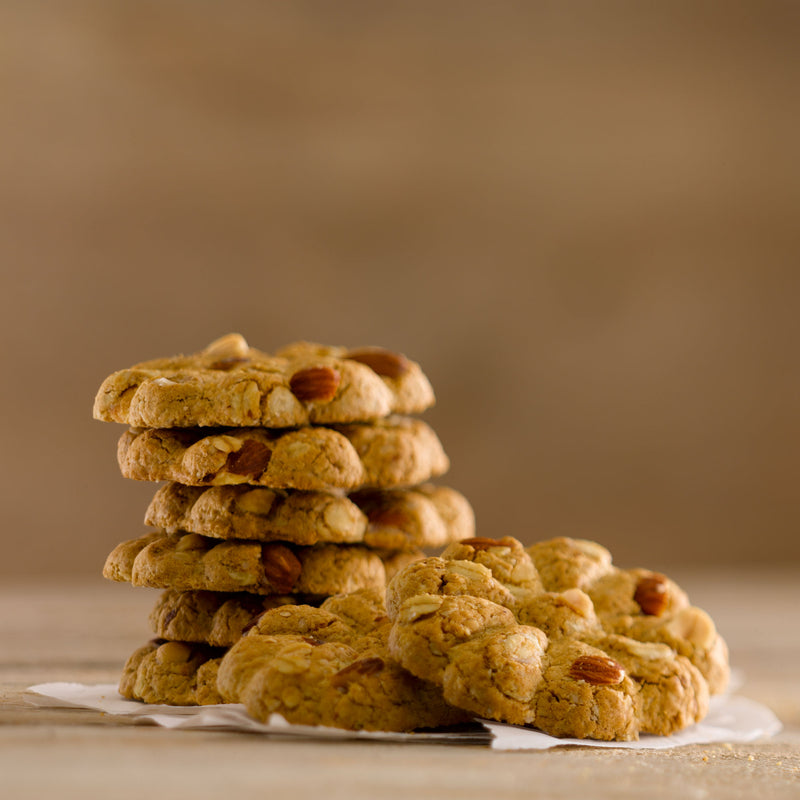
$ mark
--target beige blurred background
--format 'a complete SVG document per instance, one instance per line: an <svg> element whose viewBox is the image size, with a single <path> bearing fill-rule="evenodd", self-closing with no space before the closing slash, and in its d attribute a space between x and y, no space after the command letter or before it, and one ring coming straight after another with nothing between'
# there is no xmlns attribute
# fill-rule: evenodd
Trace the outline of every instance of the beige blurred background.
<svg viewBox="0 0 800 800"><path fill-rule="evenodd" d="M137 534L154 487L120 477L114 447L122 427L91 421L93 395L106 374L146 358L191 351L234 329L265 350L302 338L349 345L378 344L403 351L423 364L437 391L438 405L428 414L453 462L447 481L472 499L482 536L514 535L527 542L556 535L590 537L607 545L622 565L800 563L798 335L800 331L800 5L794 2L706 3L201 3L177 0L0 4L0 268L2 276L2 574L98 573L110 548Z"/></svg>

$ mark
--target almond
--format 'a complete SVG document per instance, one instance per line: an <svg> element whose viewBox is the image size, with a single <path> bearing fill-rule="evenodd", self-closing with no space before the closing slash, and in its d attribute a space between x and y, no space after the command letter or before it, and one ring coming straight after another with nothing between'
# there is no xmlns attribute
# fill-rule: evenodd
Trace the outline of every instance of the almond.
<svg viewBox="0 0 800 800"><path fill-rule="evenodd" d="M246 439L238 451L230 452L225 465L228 472L239 475L254 477L261 475L268 466L272 452L264 443L251 439Z"/></svg>
<svg viewBox="0 0 800 800"><path fill-rule="evenodd" d="M411 520L407 512L400 508L394 507L384 507L382 508L376 508L368 512L367 516L370 529L395 528L402 530L407 528L410 524Z"/></svg>
<svg viewBox="0 0 800 800"><path fill-rule="evenodd" d="M166 664L179 664L188 662L191 659L192 651L189 645L181 642L170 641L161 645L156 652L156 657L159 663Z"/></svg>
<svg viewBox="0 0 800 800"><path fill-rule="evenodd" d="M262 562L266 578L274 594L287 594L292 590L302 570L301 563L289 547L279 544L267 544L262 547Z"/></svg>
<svg viewBox="0 0 800 800"><path fill-rule="evenodd" d="M358 660L340 670L331 677L330 681L332 686L336 688L340 688L345 686L351 681L358 678L374 674L382 670L385 665L383 660L379 657L366 657Z"/></svg>
<svg viewBox="0 0 800 800"><path fill-rule="evenodd" d="M489 549L495 547L512 547L517 543L509 537L504 537L500 540L484 537L474 537L467 539L461 540L461 544L470 546L476 551Z"/></svg>
<svg viewBox="0 0 800 800"><path fill-rule="evenodd" d="M582 681L592 685L615 685L621 683L625 677L625 670L621 665L609 657L600 655L588 655L577 658L569 669L569 676L578 681Z"/></svg>
<svg viewBox="0 0 800 800"><path fill-rule="evenodd" d="M380 348L366 348L347 352L344 357L349 360L357 361L367 366L380 376L396 379L405 374L410 368L410 363L404 355Z"/></svg>
<svg viewBox="0 0 800 800"><path fill-rule="evenodd" d="M216 360L243 359L249 357L249 347L244 337L239 334L233 333L219 338L211 343L204 349L203 354L208 357Z"/></svg>
<svg viewBox="0 0 800 800"><path fill-rule="evenodd" d="M295 397L302 402L328 402L333 399L339 386L341 377L338 371L330 367L310 367L298 371L291 376L289 383L290 388Z"/></svg>
<svg viewBox="0 0 800 800"><path fill-rule="evenodd" d="M666 610L669 601L668 586L668 579L662 575L655 573L642 578L638 583L634 595L634 599L645 615L659 616Z"/></svg>

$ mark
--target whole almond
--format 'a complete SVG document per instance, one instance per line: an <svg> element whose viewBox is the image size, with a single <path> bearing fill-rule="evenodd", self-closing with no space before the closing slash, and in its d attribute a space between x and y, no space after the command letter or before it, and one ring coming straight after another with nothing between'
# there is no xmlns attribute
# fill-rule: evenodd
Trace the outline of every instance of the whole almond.
<svg viewBox="0 0 800 800"><path fill-rule="evenodd" d="M396 379L400 377L410 369L410 363L404 355L380 348L365 348L346 353L344 357L350 360L356 361L369 367L377 374L381 376Z"/></svg>
<svg viewBox="0 0 800 800"><path fill-rule="evenodd" d="M669 601L668 586L668 579L662 575L655 573L642 578L638 583L634 595L634 599L644 614L652 616L659 616L666 610Z"/></svg>
<svg viewBox="0 0 800 800"><path fill-rule="evenodd" d="M407 512L400 508L387 506L388 507L377 507L370 510L367 514L368 521L370 529L395 528L402 530L406 528L410 525L411 520Z"/></svg>
<svg viewBox="0 0 800 800"><path fill-rule="evenodd" d="M261 475L268 466L272 453L269 447L262 443L252 439L247 439L237 451L231 452L226 461L226 468L228 472L240 475L254 477Z"/></svg>
<svg viewBox="0 0 800 800"><path fill-rule="evenodd" d="M328 402L333 399L339 386L341 379L340 372L330 367L311 367L300 370L292 375L289 382L290 389L297 399L303 402Z"/></svg>
<svg viewBox="0 0 800 800"><path fill-rule="evenodd" d="M302 570L301 563L289 547L279 544L267 544L262 547L262 562L266 578L274 594L285 594L291 592Z"/></svg>
<svg viewBox="0 0 800 800"><path fill-rule="evenodd" d="M577 658L570 667L569 674L573 679L592 685L615 685L621 683L625 677L625 670L620 664L607 656L595 655L588 655Z"/></svg>

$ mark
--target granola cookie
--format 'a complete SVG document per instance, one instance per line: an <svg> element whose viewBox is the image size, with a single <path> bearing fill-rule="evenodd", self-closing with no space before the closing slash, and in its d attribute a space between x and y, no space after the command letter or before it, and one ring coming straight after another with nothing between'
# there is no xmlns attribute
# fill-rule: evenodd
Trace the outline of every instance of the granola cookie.
<svg viewBox="0 0 800 800"><path fill-rule="evenodd" d="M433 390L419 365L400 354L377 348L346 349L298 342L271 356L250 347L240 334L228 334L196 354L147 361L111 374L102 384L95 399L94 418L142 427L259 426L276 428L375 420L393 413L407 414L421 412L434 404Z"/></svg>
<svg viewBox="0 0 800 800"><path fill-rule="evenodd" d="M126 698L139 700L149 704L165 704L182 706L215 704L224 702L217 689L217 673L224 649L174 641L168 642L155 640L133 652L125 664L118 691Z"/></svg>
<svg viewBox="0 0 800 800"><path fill-rule="evenodd" d="M218 673L218 687L225 700L243 703L250 714L263 722L276 712L293 724L320 725L356 730L404 731L453 724L468 720L468 715L444 702L438 689L403 670L390 656L385 645L388 623L379 595L367 592L330 600L320 609L298 606L281 608L266 612L242 639L233 646L223 659Z"/></svg>
<svg viewBox="0 0 800 800"><path fill-rule="evenodd" d="M220 592L245 592L263 595L302 593L318 597L365 588L384 588L386 571L377 553L360 546L326 545L303 547L282 544L210 539L195 533L172 536L157 532L118 545L108 556L103 572L107 579L129 582L133 585L175 589L180 591L201 590Z"/></svg>
<svg viewBox="0 0 800 800"><path fill-rule="evenodd" d="M231 647L262 613L270 609L299 603L310 604L312 599L304 595L259 595L241 592L229 593L206 591L183 591L168 589L160 595L149 617L151 628L157 637L164 640L203 643L216 647Z"/></svg>
<svg viewBox="0 0 800 800"><path fill-rule="evenodd" d="M636 739L640 733L669 734L701 719L707 711L709 694L722 690L727 676L727 653L708 615L688 605L686 594L664 576L644 570L620 570L613 566L607 551L594 543L563 539L540 543L526 550L513 538L496 539L467 539L447 548L440 558L425 559L401 571L387 586L387 610L393 622L388 643L391 654L414 675L440 685L447 702L482 716L519 724L532 724L553 735L618 740Z"/></svg>
<svg viewBox="0 0 800 800"><path fill-rule="evenodd" d="M368 487L397 488L422 483L447 471L449 461L435 432L422 421L405 417L390 417L368 425L350 425L337 428L306 427L288 431L273 431L263 428L232 428L210 431L200 428L174 429L130 429L123 434L118 443L118 460L123 476L137 480L170 481L195 486L249 484L279 489L322 491Z"/></svg>
<svg viewBox="0 0 800 800"><path fill-rule="evenodd" d="M159 488L146 513L145 524L171 532L186 531L219 538L234 538L264 541L279 540L302 545L321 543L363 543L370 547L391 550L410 550L422 547L439 547L474 535L474 515L467 499L455 490L430 484L402 490L362 490L347 496L341 493L284 491L246 485L201 487L170 482Z"/></svg>
<svg viewBox="0 0 800 800"><path fill-rule="evenodd" d="M585 592L591 602L592 611L605 631L641 641L667 644L697 667L707 682L711 694L719 694L727 688L730 672L727 646L707 613L691 605L685 592L667 576L645 569L621 569L613 565L609 551L595 542L561 537L537 543L526 549L537 570L543 588L548 592L576 597L575 591ZM509 588L517 592L519 603L517 609L519 618L536 625L531 616L536 605L542 603L542 597L521 590L510 583ZM465 542L458 545L451 545L442 555L460 557L472 546ZM495 573L500 581L508 581L507 574L495 568ZM499 547L497 558L510 558L503 547ZM574 616L571 622L585 627L585 622ZM545 627L551 623L543 620Z"/></svg>

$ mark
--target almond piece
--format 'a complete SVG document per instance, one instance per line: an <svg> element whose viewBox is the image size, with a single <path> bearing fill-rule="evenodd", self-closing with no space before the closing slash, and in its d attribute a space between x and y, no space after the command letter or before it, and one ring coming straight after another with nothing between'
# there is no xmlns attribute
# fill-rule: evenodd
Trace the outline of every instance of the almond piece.
<svg viewBox="0 0 800 800"><path fill-rule="evenodd" d="M471 546L475 551L487 550L494 547L513 547L516 542L509 537L504 537L500 539L495 539L484 537L475 537L467 539L461 540L460 544Z"/></svg>
<svg viewBox="0 0 800 800"><path fill-rule="evenodd" d="M380 376L396 379L405 374L410 368L410 363L404 355L380 348L366 348L347 352L344 357L349 360L357 361L367 366Z"/></svg>
<svg viewBox="0 0 800 800"><path fill-rule="evenodd" d="M625 677L625 670L621 665L609 657L600 655L588 655L577 658L570 667L569 676L578 681L582 681L591 685L615 685L621 683Z"/></svg>
<svg viewBox="0 0 800 800"><path fill-rule="evenodd" d="M385 665L384 661L379 657L366 657L358 660L340 670L331 677L330 681L332 686L336 688L341 688L347 685L351 681L358 678L376 673L383 669Z"/></svg>
<svg viewBox="0 0 800 800"><path fill-rule="evenodd" d="M290 388L295 397L302 402L328 402L333 399L339 386L341 378L340 373L331 367L310 367L298 371L291 376L289 383Z"/></svg>
<svg viewBox="0 0 800 800"><path fill-rule="evenodd" d="M302 570L301 562L289 548L280 544L267 544L262 547L262 562L266 578L275 594L286 594L291 592Z"/></svg>
<svg viewBox="0 0 800 800"><path fill-rule="evenodd" d="M655 573L642 578L637 585L634 595L634 599L645 615L659 616L666 610L669 601L668 586L668 579L660 574Z"/></svg>
<svg viewBox="0 0 800 800"><path fill-rule="evenodd" d="M189 661L192 655L192 651L189 645L181 642L170 641L161 645L156 652L156 658L159 663L164 664L176 664L185 663Z"/></svg>
<svg viewBox="0 0 800 800"><path fill-rule="evenodd" d="M249 347L244 337L236 333L232 333L219 338L211 343L204 349L203 354L218 361L233 359L244 359L249 357Z"/></svg>

